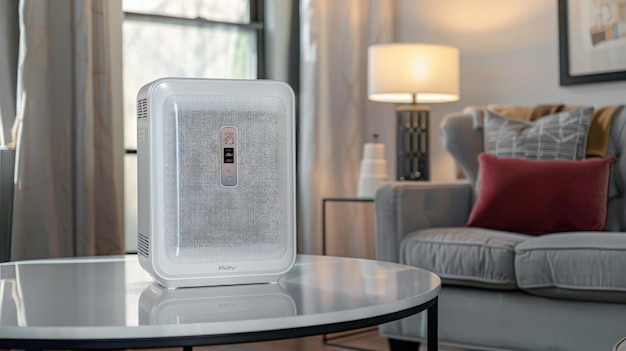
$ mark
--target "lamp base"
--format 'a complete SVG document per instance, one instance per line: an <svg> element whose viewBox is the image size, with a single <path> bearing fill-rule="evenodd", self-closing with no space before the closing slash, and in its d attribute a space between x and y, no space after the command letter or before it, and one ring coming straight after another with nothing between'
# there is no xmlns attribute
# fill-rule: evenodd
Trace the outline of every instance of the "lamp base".
<svg viewBox="0 0 626 351"><path fill-rule="evenodd" d="M397 180L429 180L429 157L428 147L429 145L428 124L430 108L413 104L410 105L401 105L396 108L397 120Z"/></svg>

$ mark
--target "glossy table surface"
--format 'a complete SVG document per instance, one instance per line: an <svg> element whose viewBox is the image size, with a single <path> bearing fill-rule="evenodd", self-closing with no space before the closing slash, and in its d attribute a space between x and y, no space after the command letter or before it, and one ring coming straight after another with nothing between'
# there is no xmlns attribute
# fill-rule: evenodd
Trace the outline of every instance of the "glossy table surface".
<svg viewBox="0 0 626 351"><path fill-rule="evenodd" d="M263 332L278 332L327 326L318 330L294 335L299 336L351 329L351 325L340 327L343 323L372 320L381 323L419 312L416 307L435 301L440 289L440 278L422 269L385 262L348 258L300 255L293 269L283 276L277 284L260 284L166 290L155 283L139 265L135 255L24 261L0 264L0 348L97 347L109 348L118 347L150 347L160 340L170 339L178 342L180 346L250 341L272 339ZM228 339L234 335L259 335L255 337ZM118 343L134 339L137 343ZM389 318L378 320L382 315ZM180 343L187 338L192 341Z"/></svg>

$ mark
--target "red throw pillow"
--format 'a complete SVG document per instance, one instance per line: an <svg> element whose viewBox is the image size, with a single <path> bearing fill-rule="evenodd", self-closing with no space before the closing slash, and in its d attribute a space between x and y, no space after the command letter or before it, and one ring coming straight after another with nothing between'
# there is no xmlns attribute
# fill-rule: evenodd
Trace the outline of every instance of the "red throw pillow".
<svg viewBox="0 0 626 351"><path fill-rule="evenodd" d="M530 160L519 158L499 158L487 153L479 155L480 171L480 186L477 200L466 226L479 227L528 234L540 234L569 231L599 231L606 230L607 207L610 169L615 162L615 157L601 158L594 158L577 161L553 160Z"/></svg>

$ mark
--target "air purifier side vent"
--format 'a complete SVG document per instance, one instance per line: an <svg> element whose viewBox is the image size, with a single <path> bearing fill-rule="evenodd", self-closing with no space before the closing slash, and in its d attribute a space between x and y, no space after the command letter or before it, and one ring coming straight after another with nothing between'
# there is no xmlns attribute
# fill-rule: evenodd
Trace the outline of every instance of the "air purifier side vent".
<svg viewBox="0 0 626 351"><path fill-rule="evenodd" d="M143 118L147 118L148 116L147 100L145 97L144 99L138 100L137 103L137 116L139 119Z"/></svg>
<svg viewBox="0 0 626 351"><path fill-rule="evenodd" d="M138 253L144 257L149 259L149 238L144 235L140 233L138 233Z"/></svg>
<svg viewBox="0 0 626 351"><path fill-rule="evenodd" d="M150 325L150 316L148 312L141 306L139 306L138 311L138 319L139 325Z"/></svg>

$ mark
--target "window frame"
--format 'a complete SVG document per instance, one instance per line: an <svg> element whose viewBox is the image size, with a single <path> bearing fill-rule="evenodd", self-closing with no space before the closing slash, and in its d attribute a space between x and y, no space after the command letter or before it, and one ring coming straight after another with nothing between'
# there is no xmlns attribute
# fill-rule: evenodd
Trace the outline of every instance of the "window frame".
<svg viewBox="0 0 626 351"><path fill-rule="evenodd" d="M121 25L127 20L139 20L155 22L159 22L178 23L184 25L202 27L206 27L229 26L256 32L257 72L256 79L265 79L267 71L265 57L266 50L265 35L265 0L248 0L250 14L249 23L247 23L213 20L199 17L195 18L191 18L125 11L122 9ZM124 152L123 163L125 164L127 159L131 159L137 155L137 147L127 147L123 136L122 140ZM125 253L137 253L136 249L130 249L126 248ZM123 192L124 198L126 195L126 179L124 179ZM126 232L126 225L124 232L125 241L130 233ZM126 222L126 212L124 209L124 218ZM129 118L122 113L122 118ZM121 76L123 82L123 70ZM122 131L126 134L126 129ZM134 233L135 237L138 234Z"/></svg>
<svg viewBox="0 0 626 351"><path fill-rule="evenodd" d="M182 25L200 26L204 27L227 26L242 28L255 31L256 35L257 51L257 79L262 79L266 78L265 61L265 25L264 0L248 0L250 12L250 21L247 23L213 20L200 17L192 18L163 15L127 11L123 11L122 23L127 20L148 20L156 22L161 22L178 23ZM125 155L137 154L137 149L124 147Z"/></svg>

